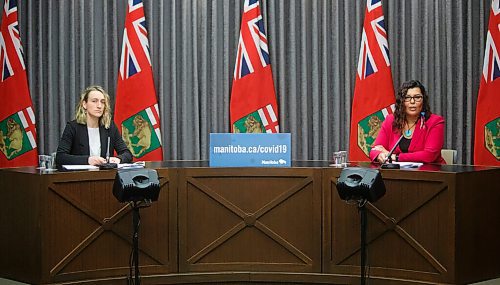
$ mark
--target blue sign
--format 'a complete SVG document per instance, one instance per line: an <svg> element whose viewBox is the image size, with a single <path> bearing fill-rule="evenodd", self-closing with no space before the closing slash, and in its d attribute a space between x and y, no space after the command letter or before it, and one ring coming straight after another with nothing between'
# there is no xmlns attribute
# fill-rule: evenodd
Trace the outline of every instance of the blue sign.
<svg viewBox="0 0 500 285"><path fill-rule="evenodd" d="M237 133L212 133L210 136L210 158L209 165L212 167L291 167L291 137L289 133L285 133L269 134L265 133L261 134Z"/></svg>

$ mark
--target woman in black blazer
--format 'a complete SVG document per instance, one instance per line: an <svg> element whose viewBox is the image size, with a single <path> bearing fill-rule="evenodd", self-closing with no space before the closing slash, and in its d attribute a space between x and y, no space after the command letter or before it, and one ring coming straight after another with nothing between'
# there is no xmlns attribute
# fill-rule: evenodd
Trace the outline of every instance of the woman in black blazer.
<svg viewBox="0 0 500 285"><path fill-rule="evenodd" d="M80 164L98 165L106 163L108 137L110 142L109 147L109 163L126 163L132 161L132 154L128 149L111 117L110 100L109 96L103 88L99 86L90 86L83 91L76 111L75 120L68 122L63 133L58 146L56 160L57 165ZM118 155L115 157L113 156L115 149Z"/></svg>

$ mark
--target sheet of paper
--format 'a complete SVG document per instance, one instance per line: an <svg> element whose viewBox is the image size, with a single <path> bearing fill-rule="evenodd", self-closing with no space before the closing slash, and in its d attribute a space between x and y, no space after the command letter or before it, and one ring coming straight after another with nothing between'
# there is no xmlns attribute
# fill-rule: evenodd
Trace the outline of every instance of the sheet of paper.
<svg viewBox="0 0 500 285"><path fill-rule="evenodd" d="M118 168L121 169L128 169L143 168L145 167L145 163L144 161L140 161L138 162L132 163L128 163L118 164Z"/></svg>
<svg viewBox="0 0 500 285"><path fill-rule="evenodd" d="M63 169L70 170L92 170L99 169L99 167L90 165L62 165Z"/></svg>
<svg viewBox="0 0 500 285"><path fill-rule="evenodd" d="M423 163L417 162L392 162L395 164L399 164L401 168L417 168L424 164Z"/></svg>

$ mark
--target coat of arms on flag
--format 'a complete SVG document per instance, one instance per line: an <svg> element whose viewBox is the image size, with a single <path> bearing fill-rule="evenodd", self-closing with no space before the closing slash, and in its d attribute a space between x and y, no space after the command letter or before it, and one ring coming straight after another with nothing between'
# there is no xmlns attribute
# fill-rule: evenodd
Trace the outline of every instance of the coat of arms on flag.
<svg viewBox="0 0 500 285"><path fill-rule="evenodd" d="M371 149L373 143L377 137L381 128L383 122L388 115L393 113L395 109L395 104L393 104L388 107L371 114L363 119L358 123L358 137L357 141L359 148L361 148L365 154L369 156L369 152Z"/></svg>
<svg viewBox="0 0 500 285"><path fill-rule="evenodd" d="M493 0L489 15L490 19L486 36L486 44L483 67L477 101L476 112L474 151L474 163L481 165L500 165L500 109L498 106L498 101L500 93L500 4L500 0Z"/></svg>
<svg viewBox="0 0 500 285"><path fill-rule="evenodd" d="M158 118L157 104L152 108L150 107L137 113L122 122L122 137L135 158L140 158L152 151L161 147L161 138L159 126L157 118Z"/></svg>
<svg viewBox="0 0 500 285"><path fill-rule="evenodd" d="M0 149L9 161L27 152L36 148L37 144L36 144L34 128L35 121L33 112L30 106L30 108L18 112L12 115L0 122Z"/></svg>
<svg viewBox="0 0 500 285"><path fill-rule="evenodd" d="M160 127L160 119L152 71L146 19L142 0L129 0L126 15L116 96L115 113L114 121L121 131L123 138L135 160L139 159L147 161L159 161L163 160L163 154Z"/></svg>
<svg viewBox="0 0 500 285"><path fill-rule="evenodd" d="M277 102L274 87L270 62L267 38L265 32L263 18L260 9L260 4L258 0L245 0L236 59L231 96L230 111L231 130L235 133L279 133L279 128Z"/></svg>
<svg viewBox="0 0 500 285"><path fill-rule="evenodd" d="M497 118L487 123L484 128L484 132L485 148L498 160L500 160L500 117Z"/></svg>

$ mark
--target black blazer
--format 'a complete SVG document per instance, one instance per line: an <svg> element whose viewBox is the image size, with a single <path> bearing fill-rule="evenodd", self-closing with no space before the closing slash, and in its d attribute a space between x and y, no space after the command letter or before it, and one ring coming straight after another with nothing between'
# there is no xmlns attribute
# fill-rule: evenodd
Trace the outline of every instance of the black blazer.
<svg viewBox="0 0 500 285"><path fill-rule="evenodd" d="M88 164L88 159L90 154L88 130L86 125L80 124L74 120L67 123L59 144L57 151L56 160L56 165L67 165L76 164L83 165ZM99 125L99 131L101 143L101 157L105 158L107 149L107 138L110 137L110 156L113 156L114 150L118 153L117 157L121 159L121 163L127 163L132 161L132 155L122 138L115 124L112 122L109 130Z"/></svg>

